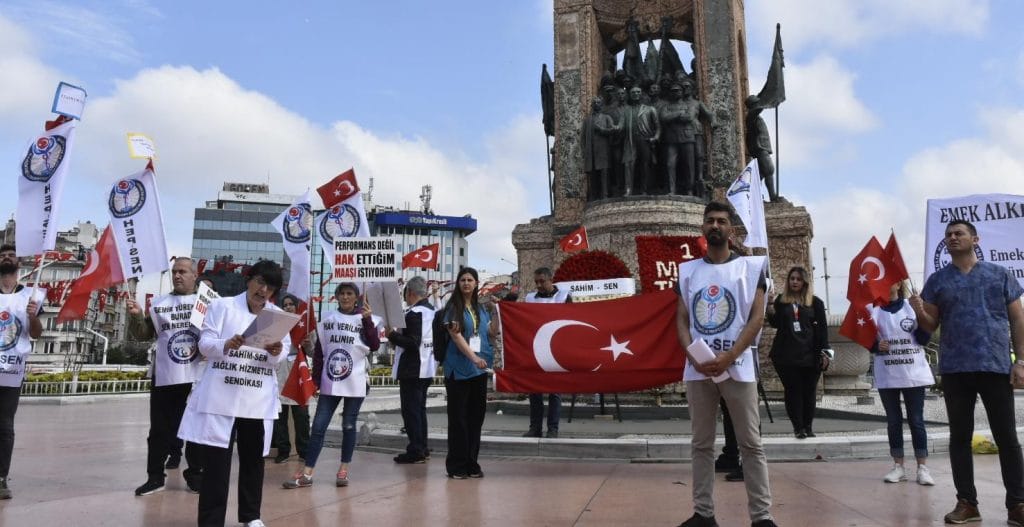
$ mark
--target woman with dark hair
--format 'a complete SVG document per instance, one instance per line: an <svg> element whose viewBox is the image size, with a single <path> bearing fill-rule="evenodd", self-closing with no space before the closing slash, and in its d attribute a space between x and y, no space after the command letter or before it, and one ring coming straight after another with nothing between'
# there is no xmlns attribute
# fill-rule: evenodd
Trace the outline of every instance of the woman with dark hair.
<svg viewBox="0 0 1024 527"><path fill-rule="evenodd" d="M269 301L275 296L283 281L281 267L273 261L264 260L252 266L246 274L246 291L236 296L215 299L210 305L200 333L198 348L210 362L190 397L179 431L180 439L203 445L205 465L198 504L198 526L223 526L225 522L233 446L237 444L239 464L238 489L238 521L250 527L264 527L260 517L264 471L264 456L268 453L274 421L279 411L277 379L274 372L292 344L288 336L261 349L244 345L243 333L263 310L281 311Z"/></svg>
<svg viewBox="0 0 1024 527"><path fill-rule="evenodd" d="M813 294L806 270L801 267L792 267L788 273L785 290L766 309L766 319L777 332L769 355L783 385L786 411L791 421L796 439L815 437L812 426L815 412L817 385L822 371L827 369L829 359L824 350L829 349L828 332L824 303Z"/></svg>
<svg viewBox="0 0 1024 527"><path fill-rule="evenodd" d="M367 360L370 354L380 348L379 328L380 318L373 316L369 305L360 301L358 287L353 283L348 282L337 285L335 296L339 309L324 316L317 325L317 342L314 347L312 377L320 392L310 438L306 449L305 466L282 485L286 490L312 486L316 463L321 452L326 431L337 408L343 400L341 464L336 476L336 487L349 486L348 469L353 456L357 435L356 425L360 409L367 392Z"/></svg>
<svg viewBox="0 0 1024 527"><path fill-rule="evenodd" d="M441 314L450 335L450 339L443 365L447 398L448 432L448 450L446 465L448 477L453 479L482 478L483 473L477 461L479 452L482 427L485 416L488 369L493 365L493 350L491 341L498 333L497 322L486 309L482 308L478 301L479 278L476 270L469 267L462 267L457 275L456 288Z"/></svg>

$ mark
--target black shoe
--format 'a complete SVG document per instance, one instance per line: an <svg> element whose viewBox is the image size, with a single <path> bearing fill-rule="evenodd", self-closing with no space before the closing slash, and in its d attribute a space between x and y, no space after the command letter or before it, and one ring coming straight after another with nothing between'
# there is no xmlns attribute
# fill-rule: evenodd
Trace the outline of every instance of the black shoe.
<svg viewBox="0 0 1024 527"><path fill-rule="evenodd" d="M730 472L740 467L739 461L739 457L729 456L723 453L724 454L719 455L715 462L715 472L724 473Z"/></svg>
<svg viewBox="0 0 1024 527"><path fill-rule="evenodd" d="M763 519L751 523L751 527L777 527L777 524L771 519Z"/></svg>
<svg viewBox="0 0 1024 527"><path fill-rule="evenodd" d="M725 475L725 481L733 482L744 481L744 473L741 465Z"/></svg>
<svg viewBox="0 0 1024 527"><path fill-rule="evenodd" d="M542 434L540 430L536 430L532 429L524 433L522 437L531 437L538 438L542 437Z"/></svg>
<svg viewBox="0 0 1024 527"><path fill-rule="evenodd" d="M393 458L394 462L398 464L422 464L426 462L425 458L413 456L407 453L403 453L398 455Z"/></svg>
<svg viewBox="0 0 1024 527"><path fill-rule="evenodd" d="M449 479L463 480L468 478L467 474L461 473L448 473L447 476Z"/></svg>
<svg viewBox="0 0 1024 527"><path fill-rule="evenodd" d="M679 525L678 527L719 527L714 517L704 517L694 512L693 516Z"/></svg>
<svg viewBox="0 0 1024 527"><path fill-rule="evenodd" d="M805 429L805 433L806 437L811 438L817 437L816 436L816 434L812 431L813 430L809 427Z"/></svg>
<svg viewBox="0 0 1024 527"><path fill-rule="evenodd" d="M12 499L13 495L12 491L8 488L8 478L0 478L0 500Z"/></svg>
<svg viewBox="0 0 1024 527"><path fill-rule="evenodd" d="M274 463L277 464L283 464L289 459L290 455L286 454L278 454L274 459Z"/></svg>
<svg viewBox="0 0 1024 527"><path fill-rule="evenodd" d="M558 438L559 434L558 429L552 430L549 429L546 435L547 438Z"/></svg>
<svg viewBox="0 0 1024 527"><path fill-rule="evenodd" d="M807 438L807 436L806 432L802 429L794 431L794 436L798 439L803 439Z"/></svg>
<svg viewBox="0 0 1024 527"><path fill-rule="evenodd" d="M135 490L135 496L146 496L162 490L164 489L164 481L149 480Z"/></svg>
<svg viewBox="0 0 1024 527"><path fill-rule="evenodd" d="M181 456L172 456L168 458L165 464L165 469L178 469L180 465L181 460Z"/></svg>
<svg viewBox="0 0 1024 527"><path fill-rule="evenodd" d="M479 471L469 473L467 477L475 479L480 479L484 477L484 472L483 474L482 470L477 470Z"/></svg>
<svg viewBox="0 0 1024 527"><path fill-rule="evenodd" d="M193 476L185 478L187 491L193 494L199 494L201 487L201 476Z"/></svg>

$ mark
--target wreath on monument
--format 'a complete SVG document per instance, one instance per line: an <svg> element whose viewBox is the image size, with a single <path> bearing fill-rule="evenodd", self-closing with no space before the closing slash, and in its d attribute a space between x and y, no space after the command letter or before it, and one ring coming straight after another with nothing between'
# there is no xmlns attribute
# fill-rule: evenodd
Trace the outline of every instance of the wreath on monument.
<svg viewBox="0 0 1024 527"><path fill-rule="evenodd" d="M558 282L611 279L616 278L627 278L632 276L626 264L615 255L606 251L595 250L576 253L563 261L554 274L553 281Z"/></svg>

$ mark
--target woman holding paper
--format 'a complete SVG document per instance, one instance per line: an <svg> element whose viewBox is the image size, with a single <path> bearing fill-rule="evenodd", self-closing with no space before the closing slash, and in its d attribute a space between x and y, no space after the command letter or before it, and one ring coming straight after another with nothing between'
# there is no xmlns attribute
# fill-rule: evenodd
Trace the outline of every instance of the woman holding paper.
<svg viewBox="0 0 1024 527"><path fill-rule="evenodd" d="M369 355L380 348L379 318L373 316L369 305L359 301L359 290L355 283L342 283L337 286L335 295L339 309L325 316L317 325L317 341L314 347L312 377L320 392L310 438L306 449L305 466L282 485L286 489L311 487L317 460L322 449L325 433L339 404L343 401L341 465L336 475L336 486L344 487L349 485L348 470L353 456L357 435L356 426L360 408L366 395L368 374L367 365Z"/></svg>
<svg viewBox="0 0 1024 527"><path fill-rule="evenodd" d="M766 320L777 332L769 355L783 385L786 411L791 421L796 439L815 437L812 426L816 407L816 391L821 372L827 369L829 360L823 351L829 348L827 323L824 304L820 298L814 296L804 267L793 267L787 275L786 288L766 309Z"/></svg>
<svg viewBox="0 0 1024 527"><path fill-rule="evenodd" d="M239 463L238 492L238 521L250 527L264 527L260 517L264 471L264 456L268 453L274 421L279 411L276 369L291 345L286 329L282 339L258 348L244 345L243 335L263 311L285 313L267 301L273 298L283 281L281 267L274 262L265 259L251 267L246 276L246 291L238 296L215 299L210 305L199 337L199 351L210 361L188 403L179 431L180 438L203 446L205 463L198 505L198 526L223 526L225 522L233 446L237 443Z"/></svg>
<svg viewBox="0 0 1024 527"><path fill-rule="evenodd" d="M457 289L451 296L441 314L450 335L450 339L443 365L447 397L448 433L448 450L446 465L448 477L453 479L482 478L483 473L477 461L483 424L486 411L487 371L493 365L493 350L491 342L498 332L497 321L478 303L478 272L472 268L463 266L457 277Z"/></svg>

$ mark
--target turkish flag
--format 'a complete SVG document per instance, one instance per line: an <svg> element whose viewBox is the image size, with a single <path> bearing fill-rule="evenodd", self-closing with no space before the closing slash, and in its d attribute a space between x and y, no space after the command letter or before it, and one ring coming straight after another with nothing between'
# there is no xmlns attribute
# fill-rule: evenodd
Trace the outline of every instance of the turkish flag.
<svg viewBox="0 0 1024 527"><path fill-rule="evenodd" d="M905 280L909 278L909 274L906 268L904 259L893 232L884 248L884 252L887 258L889 272L893 275L893 279L897 281Z"/></svg>
<svg viewBox="0 0 1024 527"><path fill-rule="evenodd" d="M439 260L439 243L435 243L423 247L407 254L402 257L402 268L408 268L416 267L433 270L437 268Z"/></svg>
<svg viewBox="0 0 1024 527"><path fill-rule="evenodd" d="M310 370L306 356L300 347L297 355L288 377L282 389L281 394L295 401L302 406L306 406L310 398L316 392L316 387L311 376Z"/></svg>
<svg viewBox="0 0 1024 527"><path fill-rule="evenodd" d="M310 304L300 300L298 306L296 306L296 314L300 317L298 322L294 325L290 331L290 337L292 344L299 347L306 337L310 332L315 331L316 325L316 320L314 311L310 308Z"/></svg>
<svg viewBox="0 0 1024 527"><path fill-rule="evenodd" d="M859 303L855 304L851 304L839 330L839 334L847 337L861 346L867 349L871 348L877 338L877 328L869 312L870 303Z"/></svg>
<svg viewBox="0 0 1024 527"><path fill-rule="evenodd" d="M888 302L890 287L901 279L889 269L892 265L884 249L876 238L873 236L865 246L851 262L849 272L847 298L854 304Z"/></svg>
<svg viewBox="0 0 1024 527"><path fill-rule="evenodd" d="M496 390L506 392L531 393L610 393L642 390L682 380L685 353L679 344L675 322L678 298L673 291L659 291L639 296L587 303L547 304L518 302L500 303L498 308L504 344L504 368L496 372Z"/></svg>
<svg viewBox="0 0 1024 527"><path fill-rule="evenodd" d="M149 313L152 306L152 302L154 295L155 294L149 293L148 292L145 296L145 313Z"/></svg>
<svg viewBox="0 0 1024 527"><path fill-rule="evenodd" d="M97 244L87 257L85 266L79 278L72 282L68 296L57 316L57 324L72 320L80 320L84 318L87 311L89 298L92 292L96 290L106 288L124 281L122 270L116 246L109 225L104 231Z"/></svg>
<svg viewBox="0 0 1024 527"><path fill-rule="evenodd" d="M208 262L208 260L206 259L199 259L197 263L197 275L203 273Z"/></svg>
<svg viewBox="0 0 1024 527"><path fill-rule="evenodd" d="M356 180L354 169L350 169L337 176L327 183L317 188L317 192L322 199L325 208L329 209L358 193L360 189Z"/></svg>
<svg viewBox="0 0 1024 527"><path fill-rule="evenodd" d="M571 253L588 249L589 247L585 226L581 225L579 228L573 231L559 241L559 245L563 251Z"/></svg>

